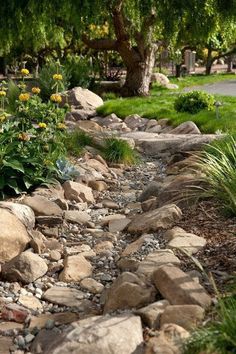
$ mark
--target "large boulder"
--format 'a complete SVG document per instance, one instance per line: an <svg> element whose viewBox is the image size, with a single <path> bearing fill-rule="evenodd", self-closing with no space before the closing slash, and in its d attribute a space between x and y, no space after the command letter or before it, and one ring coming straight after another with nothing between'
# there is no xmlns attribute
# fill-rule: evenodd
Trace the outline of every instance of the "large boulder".
<svg viewBox="0 0 236 354"><path fill-rule="evenodd" d="M33 229L35 225L35 215L32 209L29 207L28 206L12 202L8 202L2 201L4 202L0 202L0 208L3 208L9 210L13 214L24 224L27 229Z"/></svg>
<svg viewBox="0 0 236 354"><path fill-rule="evenodd" d="M140 317L131 315L122 315L120 316L110 317L96 316L85 319L74 323L66 329L63 335L58 336L56 340L51 343L45 352L45 354L71 354L75 353L86 354L132 354L137 353L138 347L142 345L143 341L142 329Z"/></svg>
<svg viewBox="0 0 236 354"><path fill-rule="evenodd" d="M170 131L169 134L201 134L200 130L199 129L195 123L191 121L187 121L183 123L182 123L178 126Z"/></svg>
<svg viewBox="0 0 236 354"><path fill-rule="evenodd" d="M167 76L161 73L153 73L151 77L151 82L154 83L158 83L160 85L165 87L165 86L169 84L170 81L169 80Z"/></svg>
<svg viewBox="0 0 236 354"><path fill-rule="evenodd" d="M174 249L182 249L186 251L190 255L194 254L200 250L206 245L206 241L204 238L191 233L186 232L186 231L179 227L175 227L172 229L167 231L164 236L169 242L168 241L167 247Z"/></svg>
<svg viewBox="0 0 236 354"><path fill-rule="evenodd" d="M0 242L1 246L0 251L0 262L3 263L9 261L15 257L19 254L25 249L27 244L30 242L30 238L27 232L26 228L20 220L14 215L9 211L5 209L1 209L0 216Z"/></svg>
<svg viewBox="0 0 236 354"><path fill-rule="evenodd" d="M62 210L55 202L51 201L45 197L40 195L36 195L34 196L27 196L23 199L22 203L30 207L34 212L36 216L62 216Z"/></svg>
<svg viewBox="0 0 236 354"><path fill-rule="evenodd" d="M63 188L65 193L65 198L72 201L81 202L86 202L93 203L94 201L93 192L92 194L92 189L81 183L71 181L67 181L63 184Z"/></svg>
<svg viewBox="0 0 236 354"><path fill-rule="evenodd" d="M39 256L29 251L25 251L18 256L14 258L9 262L4 264L2 267L2 276L6 279L10 281L19 281L26 284L30 283L45 275L48 269L46 262Z"/></svg>
<svg viewBox="0 0 236 354"><path fill-rule="evenodd" d="M103 104L103 99L91 91L80 87L76 87L64 93L62 105L63 104L67 103L70 105L80 109L88 110L93 111L97 108Z"/></svg>
<svg viewBox="0 0 236 354"><path fill-rule="evenodd" d="M142 214L138 214L131 222L128 227L128 232L133 233L143 233L153 231L160 229L166 229L172 226L176 222L180 220L182 216L181 210L174 204L170 204L162 207Z"/></svg>
<svg viewBox="0 0 236 354"><path fill-rule="evenodd" d="M104 309L104 313L106 313L121 309L139 308L150 303L154 301L156 292L152 285L146 282L143 277L140 277L132 273L124 272L116 279L108 291L106 298Z"/></svg>

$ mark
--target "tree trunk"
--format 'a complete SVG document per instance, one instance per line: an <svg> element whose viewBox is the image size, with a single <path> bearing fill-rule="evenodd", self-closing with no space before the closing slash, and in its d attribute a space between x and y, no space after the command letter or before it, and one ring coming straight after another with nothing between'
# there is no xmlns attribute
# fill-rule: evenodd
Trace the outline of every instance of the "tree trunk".
<svg viewBox="0 0 236 354"><path fill-rule="evenodd" d="M176 64L175 67L176 71L175 69L175 74L176 78L180 78L181 74L181 68L182 64Z"/></svg>
<svg viewBox="0 0 236 354"><path fill-rule="evenodd" d="M126 67L127 70L126 79L121 91L122 95L127 97L132 96L145 96L149 95L149 92L151 80L151 75L152 75L155 62L155 49L153 48L149 51L147 51L145 61L135 61L134 59L133 65L127 64ZM124 62L127 62L125 57L123 57Z"/></svg>
<svg viewBox="0 0 236 354"><path fill-rule="evenodd" d="M208 48L208 52L206 64L206 75L210 75L211 74L211 70L213 62L212 55L212 49L210 48Z"/></svg>
<svg viewBox="0 0 236 354"><path fill-rule="evenodd" d="M227 62L227 71L228 73L232 73L233 71L233 57L231 54L229 57L228 55Z"/></svg>

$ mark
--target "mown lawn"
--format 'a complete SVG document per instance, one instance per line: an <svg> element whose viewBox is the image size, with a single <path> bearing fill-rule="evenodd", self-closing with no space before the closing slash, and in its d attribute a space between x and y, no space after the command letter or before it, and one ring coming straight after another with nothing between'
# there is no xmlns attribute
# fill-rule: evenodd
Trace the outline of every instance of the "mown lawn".
<svg viewBox="0 0 236 354"><path fill-rule="evenodd" d="M179 90L168 90L156 86L151 90L151 94L149 97L141 98L119 98L107 101L106 101L104 105L98 108L98 113L104 116L113 113L122 118L123 118L131 114L138 114L143 117L156 119L169 118L173 125L176 126L181 123L189 120L194 121L202 132L207 133L213 133L217 131L229 132L236 131L236 97L215 95L215 99L222 102L223 106L220 109L220 119L216 119L216 114L215 110L211 111L202 111L197 114L192 115L188 113L179 113L174 110L174 102L176 98L180 93L183 88L217 82L230 79L235 79L235 76L223 74L221 75L213 75L209 77L200 75L185 78L178 82ZM170 81L176 83L176 78Z"/></svg>

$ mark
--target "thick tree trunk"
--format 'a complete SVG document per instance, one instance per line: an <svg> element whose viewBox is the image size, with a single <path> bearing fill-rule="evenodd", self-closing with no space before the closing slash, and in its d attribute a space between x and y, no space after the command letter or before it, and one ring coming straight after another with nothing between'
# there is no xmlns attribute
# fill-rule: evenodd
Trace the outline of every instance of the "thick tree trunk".
<svg viewBox="0 0 236 354"><path fill-rule="evenodd" d="M147 96L149 93L151 78L155 62L155 49L153 48L146 53L146 57L144 61L135 61L134 59L133 65L127 64L127 71L125 83L121 91L122 95L127 97L130 96ZM125 57L123 57L124 62L127 62Z"/></svg>
<svg viewBox="0 0 236 354"><path fill-rule="evenodd" d="M180 78L181 74L181 68L182 64L176 64L175 67L176 71L175 69L175 74L176 78Z"/></svg>

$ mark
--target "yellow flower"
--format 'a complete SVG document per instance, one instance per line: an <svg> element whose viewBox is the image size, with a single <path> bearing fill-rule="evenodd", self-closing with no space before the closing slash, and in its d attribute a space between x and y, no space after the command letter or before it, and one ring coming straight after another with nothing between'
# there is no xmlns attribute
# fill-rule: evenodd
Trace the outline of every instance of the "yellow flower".
<svg viewBox="0 0 236 354"><path fill-rule="evenodd" d="M41 91L42 90L38 87L33 87L31 90L33 94L39 94Z"/></svg>
<svg viewBox="0 0 236 354"><path fill-rule="evenodd" d="M52 94L50 97L50 99L52 102L61 103L62 102L62 98L60 94Z"/></svg>
<svg viewBox="0 0 236 354"><path fill-rule="evenodd" d="M57 81L61 81L63 78L61 74L54 74L53 77L53 79Z"/></svg>
<svg viewBox="0 0 236 354"><path fill-rule="evenodd" d="M21 93L19 96L19 100L23 102L25 102L29 100L30 98L30 97L29 93Z"/></svg>
<svg viewBox="0 0 236 354"><path fill-rule="evenodd" d="M7 115L4 114L0 115L0 121L1 123L5 121L6 120L6 116Z"/></svg>
<svg viewBox="0 0 236 354"><path fill-rule="evenodd" d="M6 96L6 92L2 90L0 90L0 97L2 97Z"/></svg>
<svg viewBox="0 0 236 354"><path fill-rule="evenodd" d="M24 77L25 76L29 75L29 70L25 68L21 69L21 73Z"/></svg>
<svg viewBox="0 0 236 354"><path fill-rule="evenodd" d="M18 139L24 141L29 141L30 139L29 135L26 133L23 132L18 135Z"/></svg>
<svg viewBox="0 0 236 354"><path fill-rule="evenodd" d="M63 129L61 130L66 129L66 125L63 123L58 123L57 128L59 129Z"/></svg>
<svg viewBox="0 0 236 354"><path fill-rule="evenodd" d="M43 129L46 129L47 128L47 124L43 122L39 122L41 123L38 123L38 126Z"/></svg>

